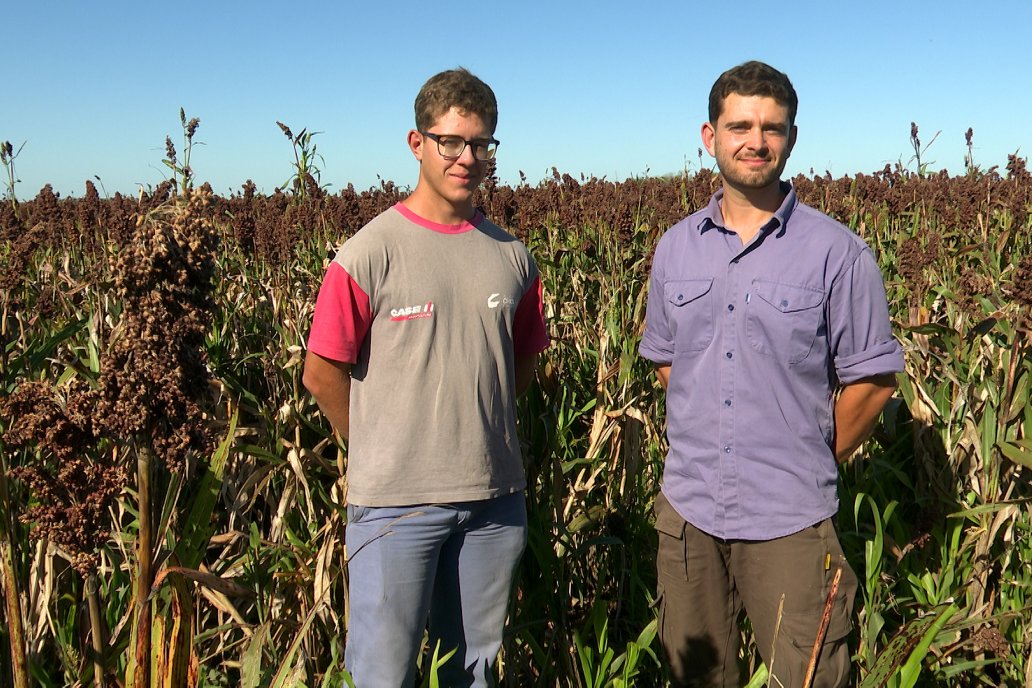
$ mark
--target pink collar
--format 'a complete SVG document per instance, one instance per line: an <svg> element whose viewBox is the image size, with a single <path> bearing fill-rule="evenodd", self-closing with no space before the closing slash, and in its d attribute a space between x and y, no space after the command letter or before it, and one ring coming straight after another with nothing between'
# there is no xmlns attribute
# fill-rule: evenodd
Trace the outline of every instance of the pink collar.
<svg viewBox="0 0 1032 688"><path fill-rule="evenodd" d="M473 217L469 220L453 225L436 223L426 219L418 215L408 208L401 201L392 206L407 219L420 226L433 231L445 234L458 234L470 231L476 228L483 218L479 210L475 210Z"/></svg>

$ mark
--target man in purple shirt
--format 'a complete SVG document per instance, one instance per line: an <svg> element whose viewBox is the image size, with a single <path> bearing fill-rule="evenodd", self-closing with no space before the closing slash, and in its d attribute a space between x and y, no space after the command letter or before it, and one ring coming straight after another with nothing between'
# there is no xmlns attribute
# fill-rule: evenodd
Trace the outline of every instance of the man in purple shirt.
<svg viewBox="0 0 1032 688"><path fill-rule="evenodd" d="M851 677L848 632L857 580L844 557L831 520L837 513L837 462L845 461L867 436L895 388L895 373L903 370L902 350L892 334L882 278L869 247L846 227L800 202L790 184L779 180L796 139L797 96L787 76L765 64L751 61L723 73L710 92L709 120L700 130L704 146L716 159L723 183L706 207L673 226L660 240L654 259L641 355L655 363L659 383L666 389L669 450L656 512L660 636L673 685L740 686L738 614L744 609L751 621L760 654L781 686L802 686L815 643L821 646L813 686L845 686ZM836 581L829 625L818 643L822 613Z"/></svg>

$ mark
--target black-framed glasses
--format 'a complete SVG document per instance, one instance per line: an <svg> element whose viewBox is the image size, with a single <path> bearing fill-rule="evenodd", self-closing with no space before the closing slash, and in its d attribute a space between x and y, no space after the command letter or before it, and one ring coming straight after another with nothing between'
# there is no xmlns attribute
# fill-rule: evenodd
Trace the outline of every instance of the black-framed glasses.
<svg viewBox="0 0 1032 688"><path fill-rule="evenodd" d="M438 151L441 156L449 161L459 158L467 146L471 148L474 158L480 161L487 161L494 158L500 142L493 138L485 140L466 140L459 136L451 135L440 135L425 131L418 132L437 143Z"/></svg>

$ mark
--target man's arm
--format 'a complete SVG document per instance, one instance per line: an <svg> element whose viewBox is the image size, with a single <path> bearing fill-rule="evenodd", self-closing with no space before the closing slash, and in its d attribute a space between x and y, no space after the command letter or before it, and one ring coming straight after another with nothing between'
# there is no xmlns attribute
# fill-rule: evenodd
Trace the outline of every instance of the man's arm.
<svg viewBox="0 0 1032 688"><path fill-rule="evenodd" d="M538 354L521 355L517 354L514 359L515 379L516 396L520 397L527 391L534 378L537 366Z"/></svg>
<svg viewBox="0 0 1032 688"><path fill-rule="evenodd" d="M669 377L672 364L668 364L662 365L656 364L655 369L656 375L663 389L666 390L668 386Z"/></svg>
<svg viewBox="0 0 1032 688"><path fill-rule="evenodd" d="M861 379L843 387L835 403L835 455L839 463L845 462L871 433L878 418L897 386L895 374L888 374Z"/></svg>
<svg viewBox="0 0 1032 688"><path fill-rule="evenodd" d="M333 429L346 440L349 433L349 410L351 381L350 364L332 360L308 351L306 357L302 382L315 399L320 409L330 422Z"/></svg>

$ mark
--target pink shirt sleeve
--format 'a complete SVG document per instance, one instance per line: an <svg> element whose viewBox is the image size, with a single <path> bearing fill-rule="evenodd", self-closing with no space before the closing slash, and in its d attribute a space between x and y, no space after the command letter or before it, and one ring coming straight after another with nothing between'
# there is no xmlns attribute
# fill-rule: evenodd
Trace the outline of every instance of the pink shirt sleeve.
<svg viewBox="0 0 1032 688"><path fill-rule="evenodd" d="M550 342L545 323L543 312L543 288L539 275L522 298L514 315L513 332L514 351L516 355L531 355L541 352L549 346Z"/></svg>
<svg viewBox="0 0 1032 688"><path fill-rule="evenodd" d="M356 363L371 322L371 314L368 296L339 263L331 262L326 274L317 299L313 322L308 342L308 350L328 359L346 363Z"/></svg>

